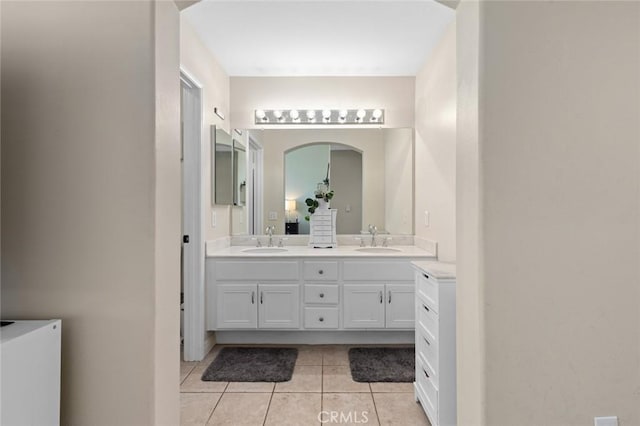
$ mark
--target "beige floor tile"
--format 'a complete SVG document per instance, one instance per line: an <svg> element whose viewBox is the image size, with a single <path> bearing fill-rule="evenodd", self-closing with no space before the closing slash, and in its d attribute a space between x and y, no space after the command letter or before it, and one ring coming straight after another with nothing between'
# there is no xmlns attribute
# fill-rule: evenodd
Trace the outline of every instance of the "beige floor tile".
<svg viewBox="0 0 640 426"><path fill-rule="evenodd" d="M181 425L205 425L210 416L213 411L215 406L222 394L220 393L182 393L180 396L181 406L180 417Z"/></svg>
<svg viewBox="0 0 640 426"><path fill-rule="evenodd" d="M319 348L315 346L299 346L298 349L298 356L296 361L296 365L313 365L318 366L322 365L323 352L322 348Z"/></svg>
<svg viewBox="0 0 640 426"><path fill-rule="evenodd" d="M296 366L294 369L293 375L291 380L287 382L282 382L276 383L275 392L322 392L322 366Z"/></svg>
<svg viewBox="0 0 640 426"><path fill-rule="evenodd" d="M370 392L370 388L368 383L360 383L353 381L351 376L350 367L346 366L323 366L323 392Z"/></svg>
<svg viewBox="0 0 640 426"><path fill-rule="evenodd" d="M195 367L197 364L197 362L192 363L190 362L181 362L180 369L180 383L183 383L186 378L191 372Z"/></svg>
<svg viewBox="0 0 640 426"><path fill-rule="evenodd" d="M387 393L391 392L398 393L414 393L414 387L413 383L407 383L375 382L370 383L372 393Z"/></svg>
<svg viewBox="0 0 640 426"><path fill-rule="evenodd" d="M416 402L413 394L407 393L377 393L373 395L381 425L416 426L426 426L430 425L428 420L419 403Z"/></svg>
<svg viewBox="0 0 640 426"><path fill-rule="evenodd" d="M251 426L259 426L263 425L271 397L272 393L224 393L207 424L208 425Z"/></svg>
<svg viewBox="0 0 640 426"><path fill-rule="evenodd" d="M230 382L225 391L226 392L239 393L248 392L269 393L273 391L275 383L271 382Z"/></svg>
<svg viewBox="0 0 640 426"><path fill-rule="evenodd" d="M320 425L318 416L321 410L321 401L322 397L320 393L275 393L272 398L268 412L265 425L270 426L303 426Z"/></svg>
<svg viewBox="0 0 640 426"><path fill-rule="evenodd" d="M327 424L349 424L372 425L379 425L371 393L323 393L322 417L321 420Z"/></svg>
<svg viewBox="0 0 640 426"><path fill-rule="evenodd" d="M201 377L206 367L198 365L194 368L181 385L181 392L224 392L228 382L201 381Z"/></svg>
<svg viewBox="0 0 640 426"><path fill-rule="evenodd" d="M222 348L223 347L219 345L215 345L210 351L205 357L205 358L198 363L198 366L201 366L208 367L215 358L219 352Z"/></svg>
<svg viewBox="0 0 640 426"><path fill-rule="evenodd" d="M336 345L323 348L323 366L334 366L338 365L342 366L349 365L348 353L349 347L340 345Z"/></svg>

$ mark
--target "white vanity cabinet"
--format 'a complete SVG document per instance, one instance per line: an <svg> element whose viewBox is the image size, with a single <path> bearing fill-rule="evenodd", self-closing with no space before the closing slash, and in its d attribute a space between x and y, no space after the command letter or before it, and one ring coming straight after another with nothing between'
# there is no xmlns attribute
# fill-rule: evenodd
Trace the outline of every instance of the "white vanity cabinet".
<svg viewBox="0 0 640 426"><path fill-rule="evenodd" d="M306 330L313 332L352 331L356 330L379 331L403 330L410 333L414 329L415 321L414 297L415 287L411 262L420 256L386 258L382 256L363 256L357 253L353 256L331 257L325 255L297 257L280 255L260 256L208 257L206 267L206 321L208 330L230 331L253 330Z"/></svg>
<svg viewBox="0 0 640 426"><path fill-rule="evenodd" d="M216 261L207 265L207 317L208 329L298 329L300 325L300 305L299 262L295 260L277 260L273 261L248 259L246 261L233 259Z"/></svg>
<svg viewBox="0 0 640 426"><path fill-rule="evenodd" d="M350 260L344 260L343 290L344 296L343 313L345 329L413 329L415 320L414 315L414 292L413 271L408 260L403 261L378 259L374 261Z"/></svg>
<svg viewBox="0 0 640 426"><path fill-rule="evenodd" d="M415 333L416 351L415 394L433 426L445 426L456 425L456 329L455 290L456 286L455 265L438 262L413 262L416 269L415 308L416 312Z"/></svg>

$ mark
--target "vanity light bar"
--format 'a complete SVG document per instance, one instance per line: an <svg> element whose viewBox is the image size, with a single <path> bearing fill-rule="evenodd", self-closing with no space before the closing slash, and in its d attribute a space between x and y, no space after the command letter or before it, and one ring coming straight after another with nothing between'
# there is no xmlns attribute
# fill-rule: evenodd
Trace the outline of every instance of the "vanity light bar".
<svg viewBox="0 0 640 426"><path fill-rule="evenodd" d="M359 109L276 109L272 110L258 109L254 111L255 124L260 125L304 124L326 124L330 125L343 124L368 124L379 125L384 124L384 109L365 109L361 108Z"/></svg>

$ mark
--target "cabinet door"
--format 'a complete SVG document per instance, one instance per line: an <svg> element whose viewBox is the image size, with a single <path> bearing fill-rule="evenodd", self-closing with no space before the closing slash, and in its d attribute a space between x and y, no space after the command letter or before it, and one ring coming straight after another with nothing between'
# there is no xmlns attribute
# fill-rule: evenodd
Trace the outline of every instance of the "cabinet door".
<svg viewBox="0 0 640 426"><path fill-rule="evenodd" d="M385 289L383 284L365 285L350 285L346 284L344 287L343 308L344 328L384 328L385 324L384 309L385 311L384 296Z"/></svg>
<svg viewBox="0 0 640 426"><path fill-rule="evenodd" d="M217 325L216 329L255 329L257 326L257 310L256 306L257 300L257 285L253 284L217 284Z"/></svg>
<svg viewBox="0 0 640 426"><path fill-rule="evenodd" d="M260 328L282 328L291 329L300 327L300 314L299 284L261 284L258 286L259 294L259 304L258 315Z"/></svg>
<svg viewBox="0 0 640 426"><path fill-rule="evenodd" d="M414 284L386 284L386 328L394 328L413 329L415 326L415 297Z"/></svg>

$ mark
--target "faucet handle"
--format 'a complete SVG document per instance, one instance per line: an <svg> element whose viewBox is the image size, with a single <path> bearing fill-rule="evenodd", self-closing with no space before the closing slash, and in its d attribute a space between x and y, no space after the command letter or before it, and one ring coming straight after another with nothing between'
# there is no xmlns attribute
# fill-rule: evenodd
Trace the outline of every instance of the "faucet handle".
<svg viewBox="0 0 640 426"><path fill-rule="evenodd" d="M365 247L365 243L363 238L361 237L355 237L355 240L360 241L360 247Z"/></svg>
<svg viewBox="0 0 640 426"><path fill-rule="evenodd" d="M278 243L278 247L284 247L284 241L288 240L290 238L280 238Z"/></svg>
<svg viewBox="0 0 640 426"><path fill-rule="evenodd" d="M384 247L388 247L388 242L392 240L392 237L383 237L382 246Z"/></svg>
<svg viewBox="0 0 640 426"><path fill-rule="evenodd" d="M252 241L256 241L256 247L262 247L262 244L259 238L255 237L251 238Z"/></svg>

